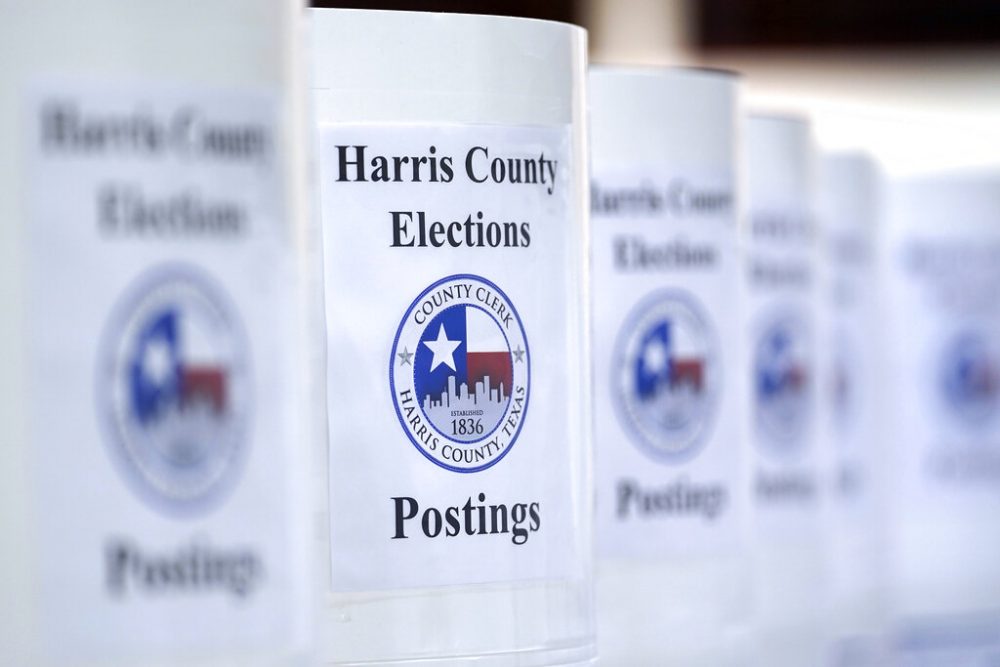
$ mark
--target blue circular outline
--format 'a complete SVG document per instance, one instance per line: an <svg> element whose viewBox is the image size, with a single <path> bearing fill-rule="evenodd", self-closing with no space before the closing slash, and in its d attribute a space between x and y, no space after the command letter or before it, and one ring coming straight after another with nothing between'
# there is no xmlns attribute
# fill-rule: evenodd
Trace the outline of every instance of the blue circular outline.
<svg viewBox="0 0 1000 667"><path fill-rule="evenodd" d="M513 447L519 436L525 422L530 401L531 387L531 356L527 333L513 302L503 290L487 279L474 274L453 274L440 279L424 289L407 307L394 336L389 362L389 373L391 400L401 427L409 440L422 455L436 465L449 471L466 474L480 472L493 466L505 457ZM431 291L444 283L463 279L477 281L494 289L502 296L510 307L520 328L525 346L525 353L528 357L525 403L517 428L504 451L497 457L484 465L474 468L461 468L449 465L432 457L411 434L401 413L396 397L394 363L397 353L399 339L406 321L419 301ZM505 416L509 411L511 404L508 404Z"/></svg>
<svg viewBox="0 0 1000 667"><path fill-rule="evenodd" d="M508 396L508 405L494 427L489 432L474 440L466 441L457 440L447 435L436 426L423 409L422 404L418 403L418 406L426 419L446 438L450 441L461 445L472 444L484 441L499 429L504 419L507 415L511 396ZM450 309L458 307L472 307L482 311L489 315L490 311L475 304L452 304L440 311L442 313ZM508 352L513 358L513 353L510 347L508 338L503 330L490 314L491 319L495 322L504 337ZM415 387L415 367L413 371ZM417 353L414 352L414 359ZM510 303L509 298L506 302Z"/></svg>
<svg viewBox="0 0 1000 667"><path fill-rule="evenodd" d="M749 391L751 400L749 408L750 426L752 430L755 447L776 461L793 461L799 459L816 446L817 430L821 427L817 410L822 399L820 394L818 365L821 361L817 347L817 323L806 315L810 306L801 304L780 304L766 311L757 318L751 345L748 350ZM757 350L763 337L777 326L789 322L798 325L798 329L807 336L810 347L810 364L809 395L804 412L803 428L799 434L786 437L767 432L760 434L757 386Z"/></svg>
<svg viewBox="0 0 1000 667"><path fill-rule="evenodd" d="M620 326L615 339L609 372L611 389L616 415L637 448L656 462L674 465L690 462L701 453L715 428L720 398L720 388L724 387L725 371L721 355L721 348L715 327L697 298L687 290L675 288L656 288L635 302ZM688 307L701 322L712 345L712 352L717 361L719 385L712 393L710 410L701 433L694 438L689 446L679 452L665 452L654 447L633 422L619 390L618 375L625 355L624 346L638 321L655 305L665 301L679 302Z"/></svg>
<svg viewBox="0 0 1000 667"><path fill-rule="evenodd" d="M94 383L95 391L94 400L101 432L111 458L128 488L151 508L171 517L188 519L206 515L219 508L235 488L247 464L252 446L252 428L254 400L252 362L249 340L238 310L221 284L200 267L191 263L172 261L142 271L131 280L115 302L99 336ZM130 315L148 294L170 280L193 284L217 306L221 305L238 343L244 350L244 364L247 380L246 402L243 421L235 437L240 443L229 462L230 470L205 492L189 499L170 498L153 487L133 462L121 440L122 436L114 422L114 407L107 403L114 374L114 344Z"/></svg>

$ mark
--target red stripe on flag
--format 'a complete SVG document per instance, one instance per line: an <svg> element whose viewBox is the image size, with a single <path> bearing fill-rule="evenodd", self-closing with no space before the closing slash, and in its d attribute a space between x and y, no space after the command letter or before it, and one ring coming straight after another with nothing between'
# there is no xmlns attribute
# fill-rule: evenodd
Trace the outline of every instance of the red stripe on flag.
<svg viewBox="0 0 1000 667"><path fill-rule="evenodd" d="M215 413L223 413L226 408L226 372L220 368L210 367L187 367L182 369L181 378L181 403L186 407L199 401L203 401L209 404Z"/></svg>
<svg viewBox="0 0 1000 667"><path fill-rule="evenodd" d="M469 394L473 393L477 382L483 381L485 377L490 376L490 389L498 389L503 382L503 392L505 397L509 397L512 390L512 361L510 352L468 352L466 357Z"/></svg>

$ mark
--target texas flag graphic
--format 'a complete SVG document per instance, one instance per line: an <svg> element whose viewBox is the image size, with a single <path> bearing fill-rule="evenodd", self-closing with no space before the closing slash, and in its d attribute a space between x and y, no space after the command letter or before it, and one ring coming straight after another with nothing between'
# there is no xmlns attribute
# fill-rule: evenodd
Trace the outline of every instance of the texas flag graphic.
<svg viewBox="0 0 1000 667"><path fill-rule="evenodd" d="M647 401L654 400L663 392L670 393L691 392L697 394L702 393L704 386L704 360L695 350L695 345L683 339L681 333L671 320L661 320L648 329L642 338L635 358L635 390L640 399Z"/></svg>
<svg viewBox="0 0 1000 667"><path fill-rule="evenodd" d="M144 329L140 331L130 369L130 383L133 411L140 424L148 425L203 406L206 412L217 415L224 413L226 408L226 373L224 368L209 361L198 362L184 358L185 329L182 316L175 308L168 308L154 316ZM195 338L190 331L186 338ZM193 341L187 340L189 348Z"/></svg>
<svg viewBox="0 0 1000 667"><path fill-rule="evenodd" d="M641 334L633 363L633 392L638 401L632 406L644 424L654 425L664 432L675 432L696 422L706 395L706 360L704 356L704 342L691 327L678 326L674 318L669 317L653 321Z"/></svg>
<svg viewBox="0 0 1000 667"><path fill-rule="evenodd" d="M759 395L763 401L777 401L789 396L796 396L805 392L807 381L807 369L800 359L791 334L779 328L767 337L761 349L757 382Z"/></svg>
<svg viewBox="0 0 1000 667"><path fill-rule="evenodd" d="M801 438L809 422L809 403L812 393L810 370L808 364L809 354L808 339L800 325L783 321L779 321L765 332L757 346L754 373L755 419L769 442L790 445L803 442Z"/></svg>
<svg viewBox="0 0 1000 667"><path fill-rule="evenodd" d="M507 341L499 325L487 311L472 305L454 305L442 311L428 323L422 334L414 357L414 384L418 400L428 418L441 432L452 433L449 422L455 416L480 418L485 431L490 431L504 414L512 391L513 373L512 355ZM456 435L456 439L470 441L478 439L479 433Z"/></svg>
<svg viewBox="0 0 1000 667"><path fill-rule="evenodd" d="M148 452L154 452L158 462L190 469L210 457L213 450L218 449L230 421L229 373L217 350L210 334L182 309L174 305L169 305L151 313L135 332L125 369L130 419L135 426L134 437L146 444Z"/></svg>

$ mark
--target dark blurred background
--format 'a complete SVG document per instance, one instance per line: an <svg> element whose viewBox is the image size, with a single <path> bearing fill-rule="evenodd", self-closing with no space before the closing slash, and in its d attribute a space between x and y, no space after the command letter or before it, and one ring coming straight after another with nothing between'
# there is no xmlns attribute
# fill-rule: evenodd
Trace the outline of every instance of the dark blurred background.
<svg viewBox="0 0 1000 667"><path fill-rule="evenodd" d="M1000 4L994 0L826 0L790 2L786 0L703 0L696 4L698 42L705 47L872 47L920 45L1000 44Z"/></svg>
<svg viewBox="0 0 1000 667"><path fill-rule="evenodd" d="M797 0L689 0L686 12L693 17L693 38L704 49L723 47L771 48L778 47L820 48L828 46L867 47L921 45L971 45L1000 43L1000 3L995 0ZM515 16L581 23L586 23L592 6L602 4L593 0L548 0L544 2L524 0L388 0L384 2L312 2L313 6L473 13ZM622 11L634 11L633 3L621 2ZM665 0L662 5L682 4Z"/></svg>
<svg viewBox="0 0 1000 667"><path fill-rule="evenodd" d="M311 2L313 7L331 7L369 9L379 9L465 13L513 16L579 23L583 13L579 8L580 2L572 0L544 0L540 1L522 0L450 0L398 1L380 2L345 2L315 1Z"/></svg>

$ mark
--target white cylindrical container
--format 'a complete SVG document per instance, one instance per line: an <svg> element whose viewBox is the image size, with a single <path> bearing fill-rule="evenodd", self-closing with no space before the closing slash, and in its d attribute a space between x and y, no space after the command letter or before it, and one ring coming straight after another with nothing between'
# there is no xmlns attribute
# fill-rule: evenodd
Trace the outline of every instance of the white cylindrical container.
<svg viewBox="0 0 1000 667"><path fill-rule="evenodd" d="M880 318L884 339L883 439L889 449L887 478L890 510L888 544L894 659L898 665L987 665L1000 658L1000 471L1000 174L992 172L919 177L894 184L890 192L889 215L881 243L885 291Z"/></svg>
<svg viewBox="0 0 1000 667"><path fill-rule="evenodd" d="M0 531L0 663L68 665L290 664L309 660L311 634L308 466L310 410L305 399L304 276L306 177L303 71L295 50L301 16L297 4L273 0L209 0L187 7L163 0L0 1L0 10L0 218L0 410Z"/></svg>
<svg viewBox="0 0 1000 667"><path fill-rule="evenodd" d="M789 117L751 116L745 123L745 160L747 179L747 215L744 239L744 319L747 416L746 433L753 443L752 492L755 512L754 547L755 622L753 635L758 665L820 665L823 648L824 594L824 456L819 442L821 381L818 360L819 295L817 266L819 252L814 211L814 151L809 122Z"/></svg>
<svg viewBox="0 0 1000 667"><path fill-rule="evenodd" d="M586 31L559 23L495 17L318 9L313 14L315 109L319 135L329 374L329 511L322 511L330 532L324 625L325 660L338 663L446 662L450 664L566 664L589 660L593 654L591 563L586 281L587 163L584 116Z"/></svg>
<svg viewBox="0 0 1000 667"><path fill-rule="evenodd" d="M831 460L829 544L830 578L830 644L827 655L830 665L875 666L885 664L884 539L884 501L880 466L883 460L878 430L879 407L882 399L878 385L878 325L876 241L882 210L882 179L874 160L862 153L823 154L818 171L818 209L823 266L821 307L826 311L820 329L824 344L820 350L824 382L820 390L823 446Z"/></svg>
<svg viewBox="0 0 1000 667"><path fill-rule="evenodd" d="M750 443L741 435L740 322L738 314L737 143L739 80L723 72L622 68L593 68L590 78L592 158L592 279L597 520L597 584L599 655L606 664L741 665L746 660L736 641L749 618L748 497L745 478Z"/></svg>

